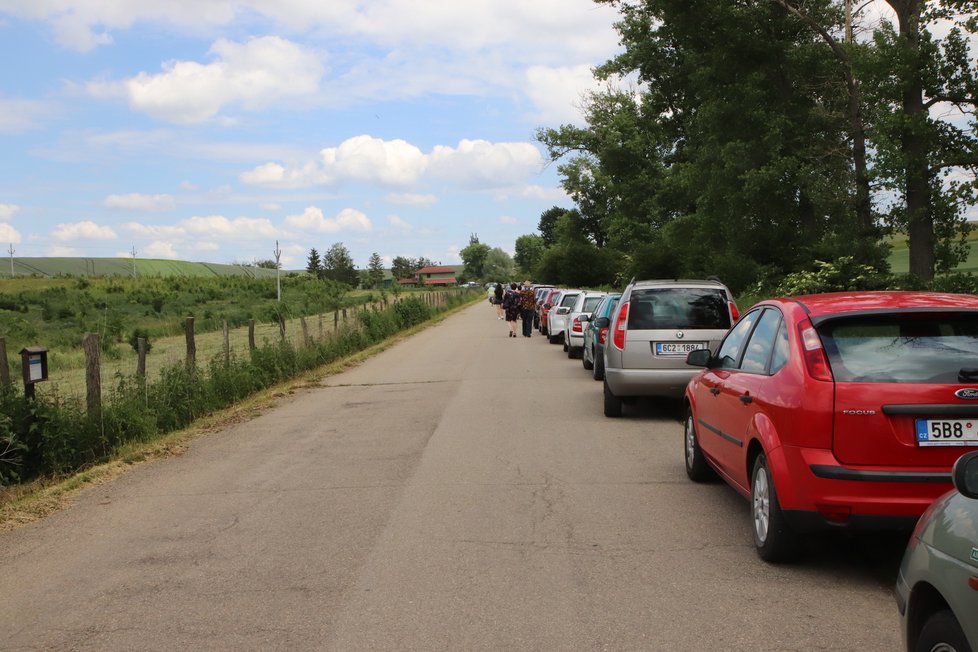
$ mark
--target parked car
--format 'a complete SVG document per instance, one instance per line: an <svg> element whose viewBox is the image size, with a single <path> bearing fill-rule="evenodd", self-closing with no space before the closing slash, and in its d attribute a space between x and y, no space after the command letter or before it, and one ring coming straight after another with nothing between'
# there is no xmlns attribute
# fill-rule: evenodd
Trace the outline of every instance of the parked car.
<svg viewBox="0 0 978 652"><path fill-rule="evenodd" d="M957 460L952 471L952 480L956 490L949 492L932 504L920 518L906 549L898 575L896 595L906 649L911 652L918 650L978 650L978 452L964 454Z"/></svg>
<svg viewBox="0 0 978 652"><path fill-rule="evenodd" d="M610 316L616 306L621 295L619 292L606 295L584 323L584 343L582 349L582 363L585 369L592 371L592 377L596 380L603 380L604 374L604 357L603 350L610 323Z"/></svg>
<svg viewBox="0 0 978 652"><path fill-rule="evenodd" d="M544 301L538 304L538 326L541 334L545 336L549 335L549 313L555 303L559 301L562 290L554 288L545 297Z"/></svg>
<svg viewBox="0 0 978 652"><path fill-rule="evenodd" d="M582 353L584 342L584 328L589 316L607 294L603 292L589 291L583 291L578 296L566 318L567 326L564 339L564 348L569 358L575 358Z"/></svg>
<svg viewBox="0 0 978 652"><path fill-rule="evenodd" d="M560 295L559 303L554 303L548 314L548 337L551 344L565 343L565 332L568 327L567 317L572 309L576 300L582 291L574 289L575 290L563 290Z"/></svg>
<svg viewBox="0 0 978 652"><path fill-rule="evenodd" d="M628 400L638 396L661 396L681 398L688 382L697 370L686 365L686 353L699 349L714 349L738 317L737 308L728 289L717 280L647 280L630 283L624 290L611 322L610 338L604 347L604 414L609 417L621 417L623 399Z"/></svg>
<svg viewBox="0 0 978 652"><path fill-rule="evenodd" d="M536 302L534 312L534 321L533 325L534 329L540 329L540 307L546 298L554 288L552 285L535 285L534 287Z"/></svg>
<svg viewBox="0 0 978 652"><path fill-rule="evenodd" d="M963 449L978 448L978 296L919 292L862 292L815 295L766 300L749 310L723 340L715 355L704 349L689 353L688 364L703 368L687 385L684 448L687 475L696 482L717 474L751 502L754 544L761 558L773 562L796 556L798 534L830 527L883 529L912 527L928 505L950 488L950 468Z"/></svg>

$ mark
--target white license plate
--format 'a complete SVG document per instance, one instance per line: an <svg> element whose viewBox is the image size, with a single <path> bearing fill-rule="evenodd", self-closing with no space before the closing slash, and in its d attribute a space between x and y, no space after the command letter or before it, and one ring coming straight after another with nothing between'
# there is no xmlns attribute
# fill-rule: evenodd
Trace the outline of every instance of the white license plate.
<svg viewBox="0 0 978 652"><path fill-rule="evenodd" d="M706 348L707 346L706 342L654 342L654 350L656 355L663 356L668 356L672 355L679 356L683 356L693 351Z"/></svg>
<svg viewBox="0 0 978 652"><path fill-rule="evenodd" d="M918 446L967 446L978 445L978 419L947 419L943 420L925 419L916 419L916 439Z"/></svg>

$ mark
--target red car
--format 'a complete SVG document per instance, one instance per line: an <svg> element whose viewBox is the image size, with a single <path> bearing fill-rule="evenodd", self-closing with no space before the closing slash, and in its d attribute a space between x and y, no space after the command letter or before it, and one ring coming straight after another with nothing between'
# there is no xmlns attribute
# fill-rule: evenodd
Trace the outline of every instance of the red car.
<svg viewBox="0 0 978 652"><path fill-rule="evenodd" d="M550 323L548 319L550 308L555 299L563 290L554 288L547 293L544 298L537 306L539 331L544 335L549 335L548 327Z"/></svg>
<svg viewBox="0 0 978 652"><path fill-rule="evenodd" d="M687 363L705 368L690 381L685 392L686 414L684 443L686 472L693 481L705 481L717 475L750 500L755 544L759 556L768 561L783 561L796 555L798 534L835 526L873 529L912 528L918 517L937 497L951 489L950 467L962 453L978 448L978 300L977 296L916 292L865 292L824 294L767 300L757 304L728 332L715 354L706 349L688 354Z"/></svg>

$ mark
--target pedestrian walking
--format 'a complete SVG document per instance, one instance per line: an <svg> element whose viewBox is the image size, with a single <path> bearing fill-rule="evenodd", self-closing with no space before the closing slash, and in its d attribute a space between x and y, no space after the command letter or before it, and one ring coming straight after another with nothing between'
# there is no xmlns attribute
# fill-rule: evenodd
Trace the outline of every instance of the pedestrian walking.
<svg viewBox="0 0 978 652"><path fill-rule="evenodd" d="M517 338L516 329L516 322L520 315L521 310L520 295L517 291L517 285L514 281L510 286L509 290L505 292L502 303L505 315L505 319L509 328L509 337Z"/></svg>
<svg viewBox="0 0 978 652"><path fill-rule="evenodd" d="M503 308L504 290L501 283L496 283L494 290L494 303L496 307L497 317L500 321L504 319L504 306Z"/></svg>
<svg viewBox="0 0 978 652"><path fill-rule="evenodd" d="M524 337L531 337L536 305L536 298L535 293L531 286L530 281L526 280L524 283L521 291L519 292L522 327L522 333Z"/></svg>

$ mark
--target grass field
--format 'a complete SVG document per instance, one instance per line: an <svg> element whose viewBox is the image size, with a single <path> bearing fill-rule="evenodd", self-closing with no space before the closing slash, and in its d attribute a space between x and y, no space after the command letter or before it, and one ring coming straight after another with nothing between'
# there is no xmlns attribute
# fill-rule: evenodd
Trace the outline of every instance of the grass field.
<svg viewBox="0 0 978 652"><path fill-rule="evenodd" d="M891 247L890 259L891 271L895 274L906 274L909 269L909 253L906 236L896 236L888 240ZM974 274L978 274L978 229L969 234L968 241L971 250L966 260L957 267L955 271Z"/></svg>
<svg viewBox="0 0 978 652"><path fill-rule="evenodd" d="M92 276L105 277L109 276L136 277L146 276L153 277L186 276L215 277L226 276L241 276L255 278L275 278L277 270L243 265L229 265L156 259L96 258L35 258L15 257L0 262L0 278L39 276L44 277L72 276L79 277ZM283 270L282 275L290 272Z"/></svg>

